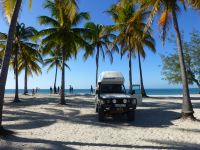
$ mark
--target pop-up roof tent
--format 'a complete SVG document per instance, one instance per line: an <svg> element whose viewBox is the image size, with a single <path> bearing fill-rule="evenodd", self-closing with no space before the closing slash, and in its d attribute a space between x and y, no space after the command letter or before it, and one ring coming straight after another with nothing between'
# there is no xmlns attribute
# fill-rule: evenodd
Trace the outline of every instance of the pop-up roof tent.
<svg viewBox="0 0 200 150"><path fill-rule="evenodd" d="M101 73L98 80L98 83L107 84L124 84L124 78L121 72L113 71L105 71Z"/></svg>

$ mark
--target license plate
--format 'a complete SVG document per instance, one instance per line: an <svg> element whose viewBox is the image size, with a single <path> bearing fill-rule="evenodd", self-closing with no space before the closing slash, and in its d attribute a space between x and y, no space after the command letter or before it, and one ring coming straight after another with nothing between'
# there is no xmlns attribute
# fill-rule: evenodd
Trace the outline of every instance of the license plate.
<svg viewBox="0 0 200 150"><path fill-rule="evenodd" d="M115 104L115 107L126 107L126 104Z"/></svg>

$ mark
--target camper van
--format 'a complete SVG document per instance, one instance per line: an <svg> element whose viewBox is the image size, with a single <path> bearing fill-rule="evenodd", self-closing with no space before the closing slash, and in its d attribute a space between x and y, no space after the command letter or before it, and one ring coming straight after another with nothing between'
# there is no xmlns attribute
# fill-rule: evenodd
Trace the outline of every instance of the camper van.
<svg viewBox="0 0 200 150"><path fill-rule="evenodd" d="M98 81L98 85L96 89L95 102L95 107L97 114L98 112L98 117L99 121L103 121L104 120L106 116L112 116L118 114L126 114L129 121L133 121L135 117L135 110L137 106L137 105L142 103L142 98L141 94L128 94L124 86L124 82L125 80L121 72L113 71L105 71L100 74Z"/></svg>

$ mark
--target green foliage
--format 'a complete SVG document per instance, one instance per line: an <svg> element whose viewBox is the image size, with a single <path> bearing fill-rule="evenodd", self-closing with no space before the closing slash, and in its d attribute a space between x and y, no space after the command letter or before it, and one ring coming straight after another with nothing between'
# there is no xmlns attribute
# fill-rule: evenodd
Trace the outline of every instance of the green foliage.
<svg viewBox="0 0 200 150"><path fill-rule="evenodd" d="M10 63L12 68L14 69L16 64L15 60L15 56L16 52L18 53L19 57L17 61L19 65L18 71L20 72L26 68L24 67L28 67L28 75L32 75L34 71L37 75L40 73L41 73L41 69L39 65L36 63L42 63L42 59L40 53L39 55L38 46L36 43L32 42L32 38L37 32L37 30L35 28L31 27L26 27L24 23L19 24L18 22L17 24L15 34L15 39L13 42L13 46ZM2 54L5 49L7 37L8 36L4 33L0 33L0 46L2 49Z"/></svg>
<svg viewBox="0 0 200 150"><path fill-rule="evenodd" d="M193 31L191 34L191 40L188 42L184 42L183 47L184 57L185 59L186 71L188 78L189 84L197 84L199 87L200 77L200 32L196 31ZM165 55L161 55L162 60L163 64L162 69L162 75L165 77L162 79L169 81L170 84L178 84L182 82L178 54L176 53L172 53L174 54Z"/></svg>
<svg viewBox="0 0 200 150"><path fill-rule="evenodd" d="M85 61L89 56L94 56L95 52L96 54L96 57L100 57L98 55L97 49L99 48L100 51L103 57L103 60L105 60L105 56L108 55L112 64L113 60L112 52L117 51L118 51L118 47L115 45L111 48L109 48L109 44L111 44L111 42L116 36L114 34L108 33L105 32L106 26L105 26L101 24L96 24L92 22L88 22L85 24L85 28L88 29L88 34L84 34L86 35L84 37L88 40L92 47L92 49L86 50L85 55L84 53L84 57Z"/></svg>
<svg viewBox="0 0 200 150"><path fill-rule="evenodd" d="M156 51L155 46L155 42L152 36L151 29L149 28L145 33L144 31L145 25L146 27L145 20L145 19L149 13L146 11L140 11L140 13L137 13L137 6L132 4L134 3L130 0L122 0L112 6L111 7L107 12L108 14L112 16L113 20L115 21L115 25L109 27L108 31L110 31L115 32L115 31L119 32L118 36L115 39L113 43L118 43L121 47L121 52L122 56L125 52L131 53L135 55L135 52L139 51L142 56L145 57L145 52L144 47L146 46L147 47L154 52ZM133 21L132 18L136 18Z"/></svg>
<svg viewBox="0 0 200 150"><path fill-rule="evenodd" d="M78 8L75 0L65 0L61 1L57 0L53 1L47 0L45 3L45 8L46 8L50 11L51 15L51 17L47 16L40 16L39 19L39 23L43 25L46 25L51 26L47 29L44 29L39 32L34 38L34 39L38 39L39 37L43 37L42 41L41 42L41 48L43 52L43 54L48 54L51 50L56 48L60 50L61 54L65 53L65 60L67 60L73 56L76 57L77 54L79 49L82 48L88 49L91 48L91 47L83 37L82 35L86 34L87 33L87 29L81 28L76 28L75 26L83 20L86 19L87 21L90 17L88 13L84 12L78 13ZM69 9L69 8L73 8L74 9ZM59 48L58 47L57 45L59 45Z"/></svg>
<svg viewBox="0 0 200 150"><path fill-rule="evenodd" d="M8 23L12 22L11 21L11 20L13 13L15 5L17 0L1 0L0 2L3 9L4 16L6 17ZM29 8L33 7L32 6L32 0L29 0Z"/></svg>

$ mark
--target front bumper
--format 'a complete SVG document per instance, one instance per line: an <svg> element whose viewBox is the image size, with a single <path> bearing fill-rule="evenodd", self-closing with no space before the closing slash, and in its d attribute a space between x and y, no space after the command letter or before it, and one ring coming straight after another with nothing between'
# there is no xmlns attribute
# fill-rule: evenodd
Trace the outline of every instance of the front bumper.
<svg viewBox="0 0 200 150"><path fill-rule="evenodd" d="M129 111L134 110L136 109L136 105L130 104L114 104L110 105L106 104L102 104L104 105L101 105L101 107L106 114L112 114L121 113L125 113Z"/></svg>

